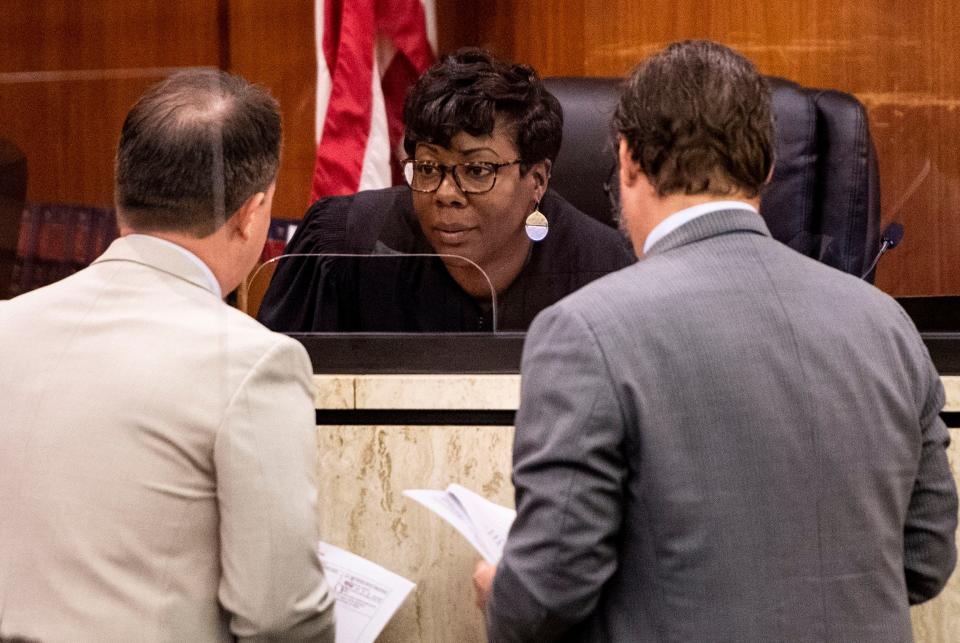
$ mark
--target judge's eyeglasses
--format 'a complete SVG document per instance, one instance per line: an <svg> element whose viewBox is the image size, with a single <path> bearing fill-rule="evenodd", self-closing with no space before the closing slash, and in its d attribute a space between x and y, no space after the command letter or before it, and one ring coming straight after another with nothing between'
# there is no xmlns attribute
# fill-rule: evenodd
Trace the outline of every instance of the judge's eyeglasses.
<svg viewBox="0 0 960 643"><path fill-rule="evenodd" d="M402 162L404 178L413 191L429 193L436 191L440 186L446 174L450 172L460 190L466 194L481 194L492 190L496 182L498 170L504 167L520 163L520 159L501 163L483 162L469 162L453 164L442 164L431 161L419 161L415 159L407 159Z"/></svg>

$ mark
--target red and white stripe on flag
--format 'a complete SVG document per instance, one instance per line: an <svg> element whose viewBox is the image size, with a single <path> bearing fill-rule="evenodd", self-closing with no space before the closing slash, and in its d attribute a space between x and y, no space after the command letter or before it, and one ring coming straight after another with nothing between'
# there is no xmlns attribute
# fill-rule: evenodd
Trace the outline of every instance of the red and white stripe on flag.
<svg viewBox="0 0 960 643"><path fill-rule="evenodd" d="M317 83L317 155L312 184L311 201L324 196L350 194L360 190L386 187L402 180L396 155L402 138L402 107L407 88L434 61L435 37L433 0L315 0L315 16L318 70Z"/></svg>

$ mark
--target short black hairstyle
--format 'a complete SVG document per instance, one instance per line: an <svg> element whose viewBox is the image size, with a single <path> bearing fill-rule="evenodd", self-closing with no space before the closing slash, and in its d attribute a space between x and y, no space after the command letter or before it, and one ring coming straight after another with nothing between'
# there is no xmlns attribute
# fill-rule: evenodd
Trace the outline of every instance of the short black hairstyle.
<svg viewBox="0 0 960 643"><path fill-rule="evenodd" d="M774 157L771 99L767 83L748 59L721 44L700 40L675 43L640 63L627 80L613 119L614 128L659 194L709 194L719 196L740 192L751 198L758 195L770 172Z"/></svg>
<svg viewBox="0 0 960 643"><path fill-rule="evenodd" d="M523 165L528 166L548 158L553 163L559 151L562 138L563 114L558 100L546 88L534 69L526 65L505 62L480 49L467 48L450 55L433 65L416 82L407 94L403 115L405 128L404 148L408 156L413 157L417 143L423 142L448 147L453 136L462 131L474 136L491 135L499 116L512 132Z"/></svg>
<svg viewBox="0 0 960 643"><path fill-rule="evenodd" d="M116 157L115 198L121 220L137 231L168 231L185 233L201 238L213 233L253 194L266 190L276 177L280 161L281 119L277 102L267 91L227 72L205 68L194 68L177 72L148 90L131 109L123 125Z"/></svg>

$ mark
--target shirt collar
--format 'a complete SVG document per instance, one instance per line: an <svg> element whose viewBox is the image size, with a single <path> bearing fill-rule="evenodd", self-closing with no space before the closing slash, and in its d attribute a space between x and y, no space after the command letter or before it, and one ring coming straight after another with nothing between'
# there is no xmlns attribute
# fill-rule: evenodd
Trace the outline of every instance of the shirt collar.
<svg viewBox="0 0 960 643"><path fill-rule="evenodd" d="M205 277L211 290L219 299L223 298L222 291L220 285L209 266L193 253L182 246L162 238L147 234L137 233L126 235L127 238L140 238L147 237L153 241L164 245L177 251L194 263L201 271Z"/></svg>
<svg viewBox="0 0 960 643"><path fill-rule="evenodd" d="M757 214L757 209L752 205L744 201L732 200L725 200L721 201L712 201L683 209L671 214L654 227L645 240L642 253L646 254L652 246L670 233L687 223L699 217L712 212L731 209L750 210Z"/></svg>

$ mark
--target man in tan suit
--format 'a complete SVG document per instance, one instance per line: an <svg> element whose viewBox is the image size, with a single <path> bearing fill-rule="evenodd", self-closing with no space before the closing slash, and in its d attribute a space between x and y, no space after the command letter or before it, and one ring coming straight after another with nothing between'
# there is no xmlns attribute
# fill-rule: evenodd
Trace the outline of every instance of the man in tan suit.
<svg viewBox="0 0 960 643"><path fill-rule="evenodd" d="M208 70L179 72L150 90L129 113L122 130L116 164L116 197L122 237L88 268L58 283L0 305L0 637L19 636L46 641L128 641L333 640L333 601L317 555L314 413L308 356L297 342L269 331L221 301L252 268L267 236L282 132L276 102L263 91L230 74Z"/></svg>

